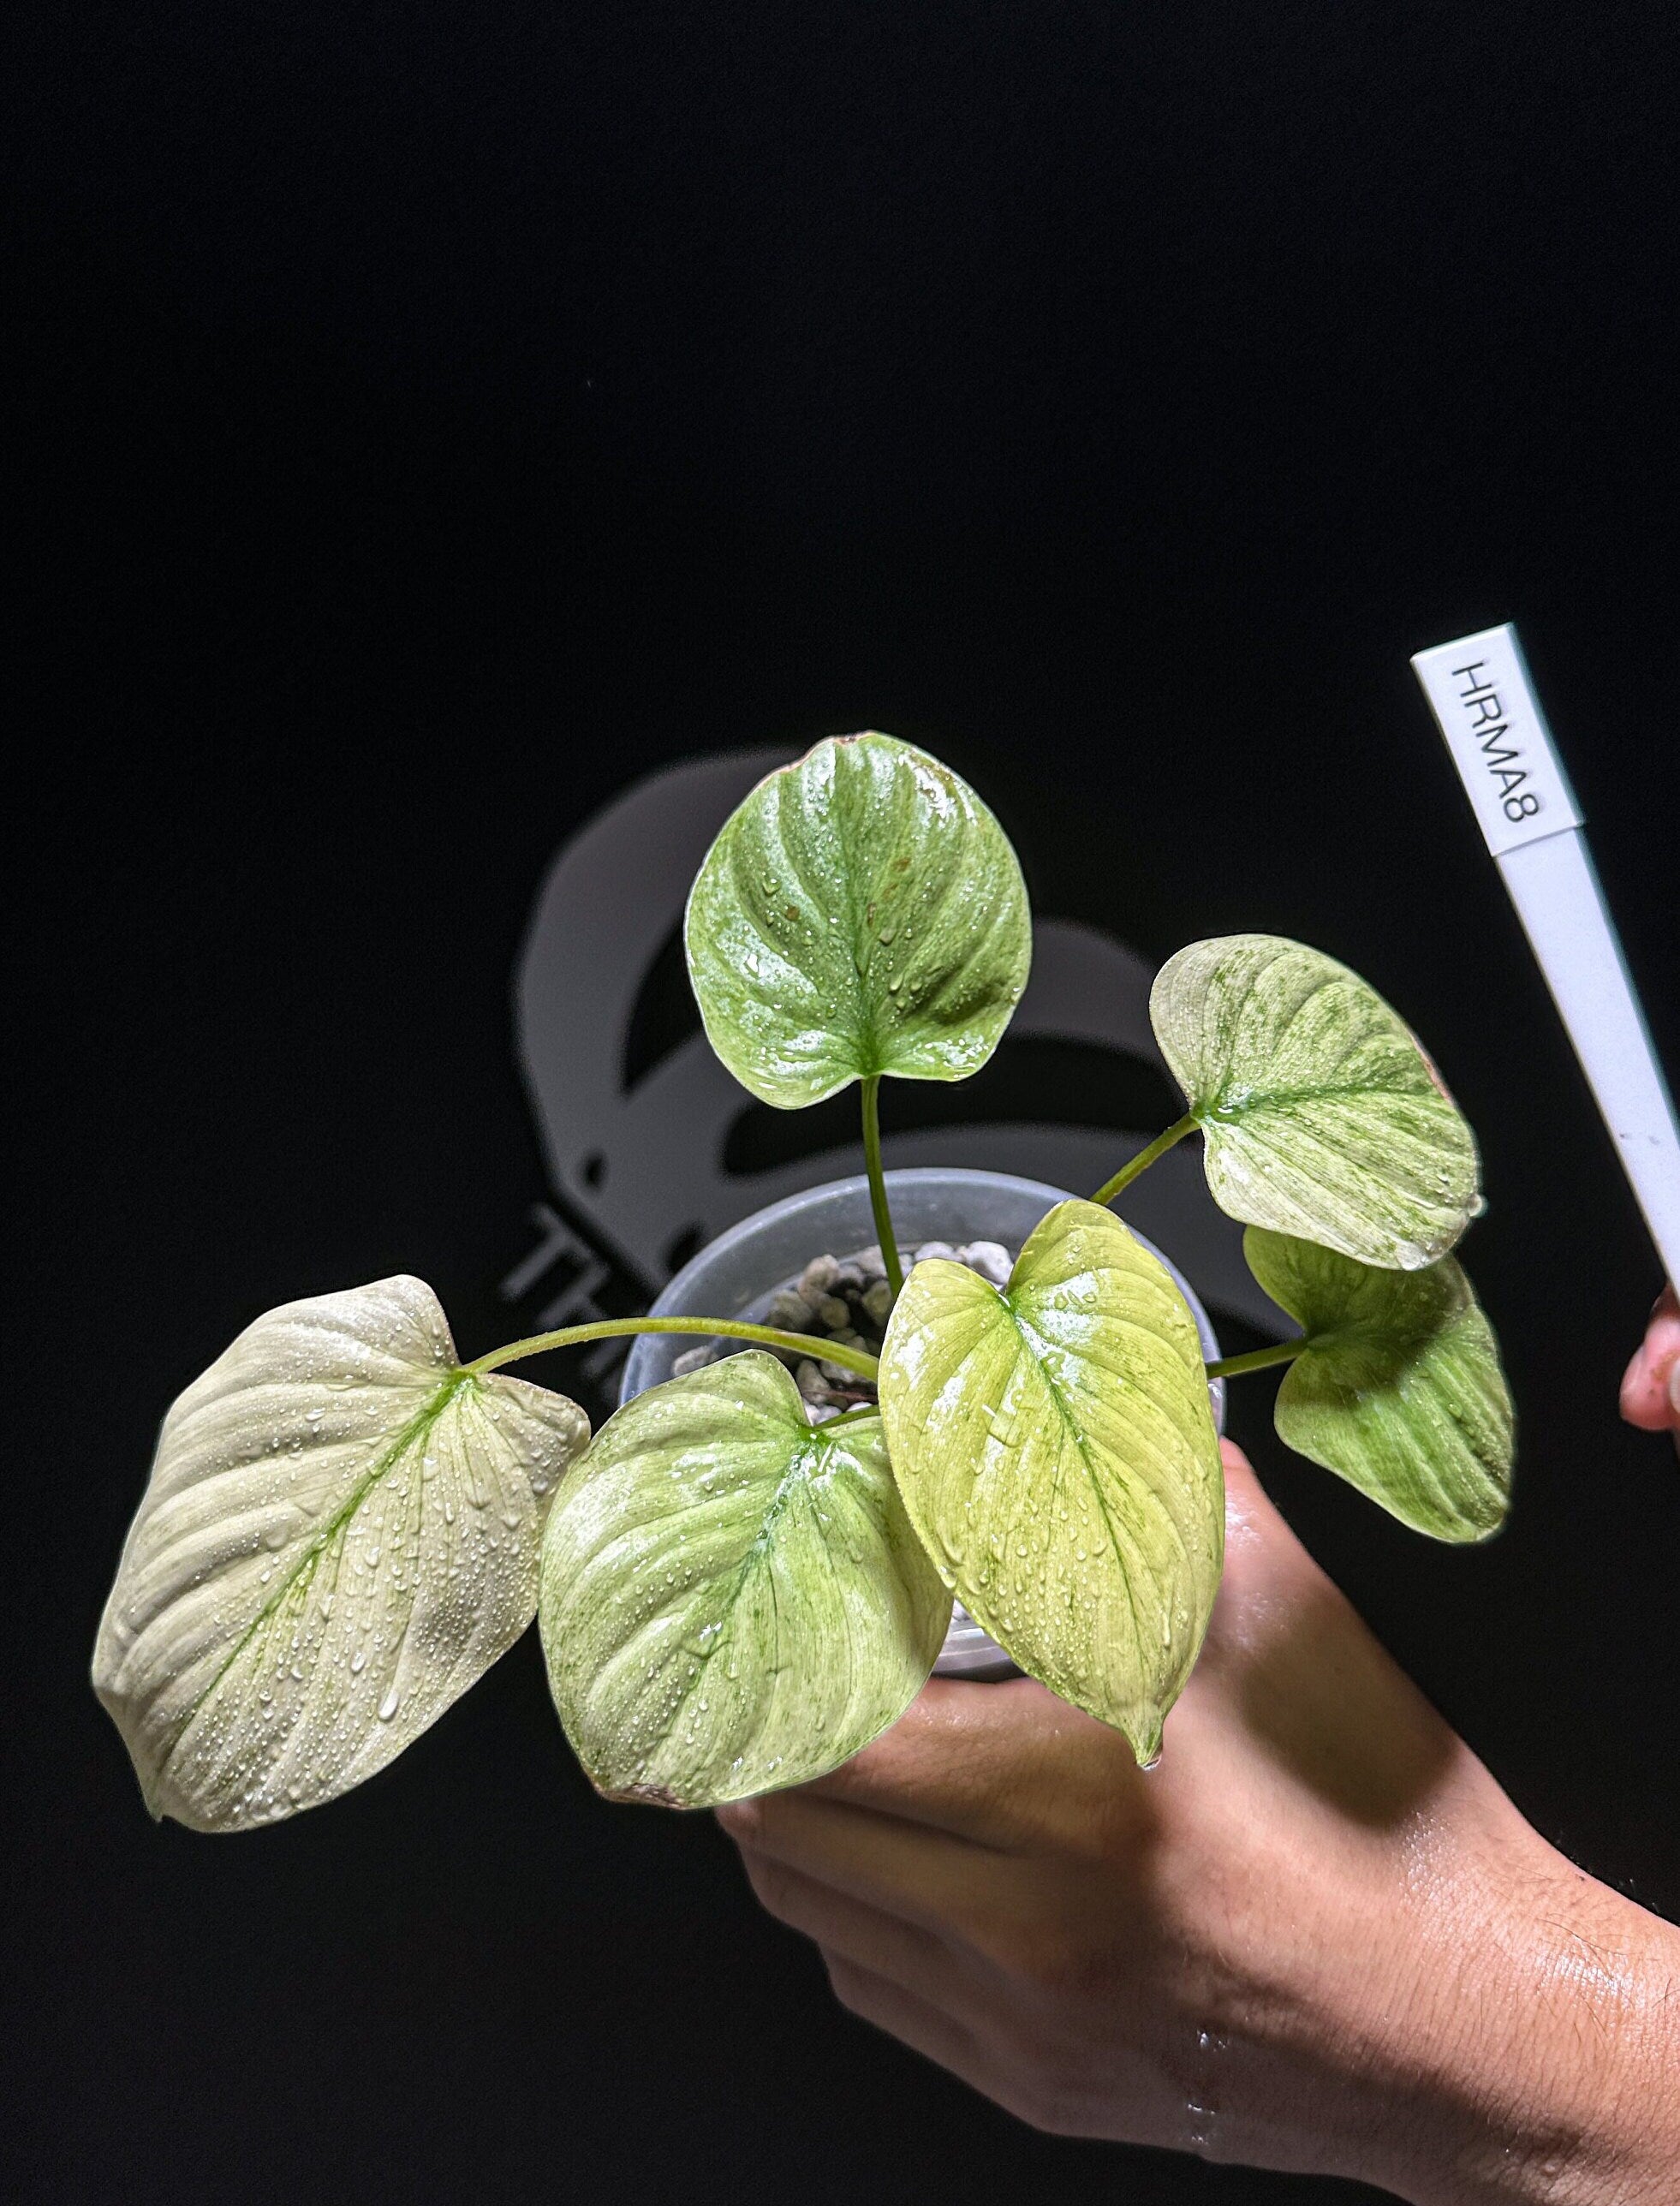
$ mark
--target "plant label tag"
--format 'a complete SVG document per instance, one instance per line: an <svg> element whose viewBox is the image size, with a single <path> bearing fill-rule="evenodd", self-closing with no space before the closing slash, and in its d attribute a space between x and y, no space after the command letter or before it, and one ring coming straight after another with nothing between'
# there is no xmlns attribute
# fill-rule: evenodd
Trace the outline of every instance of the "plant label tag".
<svg viewBox="0 0 1680 2206"><path fill-rule="evenodd" d="M1480 826L1597 1102L1654 1243L1671 1279L1680 1281L1680 1127L1594 868L1579 814L1534 694L1514 627L1509 623L1418 653L1412 661L1471 800Z"/></svg>
<svg viewBox="0 0 1680 2206"><path fill-rule="evenodd" d="M1514 626L1507 623L1415 654L1412 662L1472 803L1488 848L1494 856L1583 824L1534 691Z"/></svg>

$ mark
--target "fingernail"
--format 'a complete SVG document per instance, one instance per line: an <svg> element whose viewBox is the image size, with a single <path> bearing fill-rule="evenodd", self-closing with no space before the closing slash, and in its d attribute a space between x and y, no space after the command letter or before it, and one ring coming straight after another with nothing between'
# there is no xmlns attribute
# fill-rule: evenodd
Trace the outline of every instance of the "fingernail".
<svg viewBox="0 0 1680 2206"><path fill-rule="evenodd" d="M1680 1357L1677 1357L1670 1370L1667 1390L1671 1411L1680 1417Z"/></svg>

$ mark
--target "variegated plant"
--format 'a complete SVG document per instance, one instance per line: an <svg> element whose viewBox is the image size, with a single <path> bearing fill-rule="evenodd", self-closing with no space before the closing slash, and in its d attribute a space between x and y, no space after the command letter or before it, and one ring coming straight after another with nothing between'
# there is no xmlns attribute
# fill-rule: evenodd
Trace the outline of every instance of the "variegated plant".
<svg viewBox="0 0 1680 2206"><path fill-rule="evenodd" d="M1187 1111L1087 1201L1063 1201L1036 1226L1001 1289L957 1264L928 1260L903 1277L881 1166L879 1102L883 1078L960 1080L990 1058L1027 983L1031 927L1021 868L997 820L947 767L885 735L829 740L759 784L724 826L699 873L686 917L688 963L708 1037L724 1064L760 1100L793 1110L859 1082L872 1201L893 1303L879 1356L831 1341L822 1352L873 1386L875 1401L819 1426L779 1361L750 1349L648 1390L590 1434L578 1406L501 1367L605 1333L672 1330L800 1350L807 1338L722 1318L608 1320L525 1339L463 1364L431 1290L407 1277L284 1306L252 1324L171 1408L98 1637L93 1683L125 1738L152 1810L206 1831L246 1828L331 1799L390 1762L539 1618L560 1720L593 1780L611 1796L701 1807L808 1780L838 1764L897 1719L932 1672L956 1597L1023 1670L1124 1734L1147 1762L1197 1656L1221 1575L1224 1498L1207 1380L1287 1362L1275 1413L1279 1436L1424 1534L1463 1542L1496 1530L1509 1500L1513 1420L1492 1333L1451 1249L1481 1204L1473 1136L1409 1028L1355 974L1299 943L1248 934L1193 944L1162 969L1151 1016ZM1246 1225L1249 1266L1299 1335L1205 1366L1191 1310L1166 1269L1108 1207L1161 1153L1196 1133L1214 1201Z"/></svg>

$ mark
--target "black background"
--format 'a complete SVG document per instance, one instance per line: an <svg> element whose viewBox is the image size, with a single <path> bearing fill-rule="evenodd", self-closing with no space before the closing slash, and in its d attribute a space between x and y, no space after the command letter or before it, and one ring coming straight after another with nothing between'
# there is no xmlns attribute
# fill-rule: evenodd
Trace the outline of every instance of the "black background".
<svg viewBox="0 0 1680 2206"><path fill-rule="evenodd" d="M1658 1283L1652 1255L1406 665L1411 650L1514 615L1575 775L1659 1045L1680 1065L1674 969L1677 676L1672 8L1245 3L687 7L247 0L57 5L14 18L9 164L25 674L9 868L23 887L13 1029L26 1075L11 1362L9 1896L15 1904L13 2183L29 2201L623 2197L1308 2199L1354 2192L1035 2136L831 2007L815 1956L757 1915L711 1824L595 1803L557 1734L531 1639L388 1773L326 1812L230 1842L152 1827L85 1672L98 1611L164 1403L263 1307L408 1267L436 1284L469 1353L505 1334L496 1293L544 1178L509 1054L509 968L545 861L607 796L661 760L873 724L925 742L976 781L1017 838L1037 899L1161 956L1194 935L1253 926L1317 940L1368 974L1424 1032L1483 1137L1492 1208L1468 1254L1504 1338L1526 1427L1518 1510L1491 1550L1435 1551L1268 1444L1266 1380L1236 1418L1302 1533L1549 1837L1646 1903L1680 1913L1680 1858L1659 1792L1674 1760L1679 1482L1671 1452L1617 1425L1614 1386Z"/></svg>

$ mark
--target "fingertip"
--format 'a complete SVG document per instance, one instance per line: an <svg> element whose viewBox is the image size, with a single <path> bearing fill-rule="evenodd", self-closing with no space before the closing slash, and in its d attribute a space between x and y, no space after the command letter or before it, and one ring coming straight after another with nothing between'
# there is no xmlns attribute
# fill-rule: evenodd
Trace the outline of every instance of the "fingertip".
<svg viewBox="0 0 1680 2206"><path fill-rule="evenodd" d="M1650 1421L1647 1398L1652 1392L1643 1344L1629 1359L1621 1381L1619 1391L1619 1410L1623 1419L1637 1428L1649 1429Z"/></svg>
<svg viewBox="0 0 1680 2206"><path fill-rule="evenodd" d="M1632 1358L1621 1384L1619 1407L1623 1420L1642 1431L1657 1432L1671 1429L1680 1417L1680 1353L1663 1353L1665 1343L1655 1347L1648 1339Z"/></svg>

